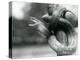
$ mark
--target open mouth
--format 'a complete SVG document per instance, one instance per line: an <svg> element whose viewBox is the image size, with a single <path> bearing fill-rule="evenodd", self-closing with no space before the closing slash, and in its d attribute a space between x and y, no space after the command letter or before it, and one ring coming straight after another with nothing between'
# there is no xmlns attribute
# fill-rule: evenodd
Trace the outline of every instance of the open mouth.
<svg viewBox="0 0 80 60"><path fill-rule="evenodd" d="M76 45L77 47L76 41L76 37L75 32L73 26L69 23L65 21L62 21L58 23L57 24L54 29L54 27L53 26L54 31L53 29L54 34L51 36L50 37L48 41L51 48L56 51L58 56L63 55L69 55L73 54L76 50Z"/></svg>

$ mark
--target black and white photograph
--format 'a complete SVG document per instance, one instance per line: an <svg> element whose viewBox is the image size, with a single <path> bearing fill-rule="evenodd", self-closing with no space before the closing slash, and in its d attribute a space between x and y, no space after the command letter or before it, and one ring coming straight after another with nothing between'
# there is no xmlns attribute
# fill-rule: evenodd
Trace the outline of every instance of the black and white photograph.
<svg viewBox="0 0 80 60"><path fill-rule="evenodd" d="M24 58L30 58L47 57L64 56L78 55L77 49L78 39L78 5L63 4L47 3L28 2L22 1L13 1L9 2L9 58L17 59Z"/></svg>

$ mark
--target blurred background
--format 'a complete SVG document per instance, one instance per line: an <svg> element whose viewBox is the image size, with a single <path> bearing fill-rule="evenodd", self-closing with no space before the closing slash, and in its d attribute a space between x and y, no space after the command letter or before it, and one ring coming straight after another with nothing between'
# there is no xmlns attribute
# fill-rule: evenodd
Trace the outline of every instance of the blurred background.
<svg viewBox="0 0 80 60"><path fill-rule="evenodd" d="M47 9L45 8L47 8L47 4L33 3L18 2L12 2L12 8L11 6L10 11L9 16L10 14L9 19L10 20L12 20L12 42L13 46L16 45L21 44L19 45L24 44L31 44L29 45L34 44L46 44L47 43L46 39L45 39L37 33L36 28L37 30L36 26L34 27L27 26L29 25L27 24L33 23L30 19L31 16L36 18L40 20L42 20L41 17L46 13Z"/></svg>
<svg viewBox="0 0 80 60"><path fill-rule="evenodd" d="M12 57L15 58L34 57L38 56L36 57L45 56L56 56L56 52L52 50L49 46L46 38L42 36L38 33L36 28L37 28L36 26L32 27L31 27L27 24L33 23L30 19L31 16L36 18L40 20L44 23L45 23L41 18L43 15L47 13L47 10L48 4L42 3L36 3L22 2L10 2L9 5L9 21L13 20L12 21L12 32L9 33L12 33ZM74 5L63 5L61 6L65 6L65 7L73 12L78 16L78 12L77 9L78 11L78 6Z"/></svg>

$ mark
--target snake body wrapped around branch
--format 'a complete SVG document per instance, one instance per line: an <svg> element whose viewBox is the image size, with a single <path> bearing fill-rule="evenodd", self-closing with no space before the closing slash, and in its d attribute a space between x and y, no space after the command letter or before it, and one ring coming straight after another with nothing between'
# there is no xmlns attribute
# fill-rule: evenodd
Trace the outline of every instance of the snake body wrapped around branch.
<svg viewBox="0 0 80 60"><path fill-rule="evenodd" d="M58 56L67 55L73 55L71 54L75 53L77 46L77 36L75 30L75 25L78 25L73 23L75 23L76 20L77 22L77 19L75 19L76 17L72 12L67 10L68 9L62 8L61 8L57 6L57 7L54 8L52 12L50 11L52 10L49 10L47 15L43 16L42 19L49 24L49 27L46 27L44 23L37 19L33 17L31 17L31 19L34 23L35 21L35 24L29 24L29 26L33 26L37 25L38 27L39 34L41 34L43 36L48 37L48 42L50 47L55 51L56 51L56 52ZM72 16L69 14L66 13L69 12L74 16ZM71 22L72 21L74 22Z"/></svg>

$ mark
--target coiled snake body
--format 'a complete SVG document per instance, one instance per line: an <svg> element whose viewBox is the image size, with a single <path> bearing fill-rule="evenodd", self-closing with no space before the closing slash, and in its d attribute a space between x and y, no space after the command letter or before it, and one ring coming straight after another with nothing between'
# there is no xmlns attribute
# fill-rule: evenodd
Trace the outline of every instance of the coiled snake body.
<svg viewBox="0 0 80 60"><path fill-rule="evenodd" d="M58 56L65 55L71 55L76 51L77 45L77 39L75 38L77 38L75 30L74 31L75 28L72 23L73 22L71 22L63 17L61 16L64 14L61 14L65 11L69 11L63 8L62 9L56 8L55 8L53 12L52 16L48 17L50 16L44 17L43 16L43 21L45 19L50 20L49 23L49 27L48 28L44 26L43 22L40 21L36 19L32 19L33 21L36 20L37 23L37 21L41 23L35 24L34 24L31 26L38 25L39 28L37 29L41 32L39 33L43 35L46 34L47 34L48 37L49 35L48 40L49 46L54 50L55 50ZM76 17L71 17L74 18ZM51 35L49 34L52 33Z"/></svg>

